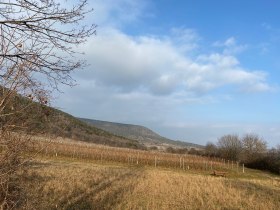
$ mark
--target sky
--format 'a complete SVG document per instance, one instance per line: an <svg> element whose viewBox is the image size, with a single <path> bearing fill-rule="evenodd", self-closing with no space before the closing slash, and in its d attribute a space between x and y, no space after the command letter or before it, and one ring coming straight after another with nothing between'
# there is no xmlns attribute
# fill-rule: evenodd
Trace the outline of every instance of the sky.
<svg viewBox="0 0 280 210"><path fill-rule="evenodd" d="M85 18L86 23L94 23L98 25L96 35L90 38L79 50L85 53L82 57L90 64L85 69L74 72L72 76L77 82L76 87L61 86L62 94L57 94L53 106L78 117L133 124L143 125L168 138L201 144L205 144L210 141L215 142L222 136L228 134L237 134L241 137L247 133L255 133L264 139L270 147L280 144L280 89L279 85L280 71L280 2L275 0L251 0L245 1L203 0L91 0L89 6L95 10Z"/></svg>

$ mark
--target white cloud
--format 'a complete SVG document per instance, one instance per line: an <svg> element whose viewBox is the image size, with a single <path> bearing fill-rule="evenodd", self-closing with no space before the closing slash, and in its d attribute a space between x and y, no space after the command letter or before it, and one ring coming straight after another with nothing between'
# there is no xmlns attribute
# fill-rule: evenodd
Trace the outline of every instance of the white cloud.
<svg viewBox="0 0 280 210"><path fill-rule="evenodd" d="M213 45L214 47L223 48L223 54L228 55L232 55L240 53L244 51L248 48L248 45L243 44L243 45L237 43L236 39L235 37L231 37L222 42L220 41L215 42Z"/></svg>
<svg viewBox="0 0 280 210"><path fill-rule="evenodd" d="M181 52L190 53L199 47L198 42L202 39L194 29L184 28L185 27L181 27L179 28L172 28L171 31L172 42L177 45L177 49L183 51ZM171 38L169 37L166 39L168 40Z"/></svg>
<svg viewBox="0 0 280 210"><path fill-rule="evenodd" d="M266 81L267 75L262 71L248 70L242 67L238 59L233 55L216 53L200 55L195 58L193 58L186 53L181 51L177 44L177 40L173 41L173 36L156 37L146 36L130 36L125 34L119 30L111 28L102 31L102 33L92 39L84 48L87 57L91 64L91 71L82 72L79 76L85 79L94 80L101 85L113 87L123 92L144 91L154 95L161 94L174 94L178 91L184 91L202 94L227 85L232 85L241 90L248 90L248 92L257 92L268 91L272 89ZM196 35L192 36L184 36L184 41L188 44L188 37L192 41ZM228 40L228 45L234 45L233 40Z"/></svg>
<svg viewBox="0 0 280 210"><path fill-rule="evenodd" d="M243 68L235 54L240 52L246 49L246 45L239 45L234 37L230 37L224 41L214 43L214 46L224 49L222 53L199 54L199 43L202 38L194 29L190 29L183 27L171 28L170 33L162 36L150 35L144 35L132 36L123 32L120 28L129 22L134 23L140 19L147 10L147 1L137 0L133 1L127 0L118 0L117 2L112 0L95 0L91 2L95 10L97 21L104 24L98 30L98 35L92 38L82 50L86 52L87 59L91 65L91 69L77 75L86 80L91 80L103 86L114 88L121 92L133 92L137 91L144 92L154 95L171 95L182 91L186 94L190 92L198 94L206 94L210 91L229 85L234 87L239 90L250 92L257 92L268 91L272 89L266 81L266 75L262 71L250 70ZM196 57L191 53L196 49L197 51Z"/></svg>
<svg viewBox="0 0 280 210"><path fill-rule="evenodd" d="M122 26L127 24L134 23L140 19L140 17L150 16L153 14L149 14L148 5L148 1L144 0L132 0L134 1L128 0L91 0L90 2L90 6L95 9L94 10L93 14L91 17L91 22L93 19L95 23L101 28L104 26L118 27L122 27Z"/></svg>

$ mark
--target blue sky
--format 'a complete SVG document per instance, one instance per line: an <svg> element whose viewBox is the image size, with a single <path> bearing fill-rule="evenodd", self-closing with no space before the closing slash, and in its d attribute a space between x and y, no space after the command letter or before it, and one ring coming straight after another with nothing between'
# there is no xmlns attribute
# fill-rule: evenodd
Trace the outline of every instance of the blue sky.
<svg viewBox="0 0 280 210"><path fill-rule="evenodd" d="M84 57L90 65L86 69L76 72L72 75L79 85L73 88L62 87L63 94L58 95L54 105L75 116L111 121L144 125L169 138L204 144L209 141L215 142L222 135L235 133L241 136L247 133L257 133L267 141L269 146L280 144L280 96L279 88L280 48L280 2L275 0L234 1L216 0L208 1L204 0L182 1L160 0L92 0L89 5L94 8L94 12L87 17L86 22L93 22L98 25L97 35L89 39L87 43L80 48L85 53Z"/></svg>

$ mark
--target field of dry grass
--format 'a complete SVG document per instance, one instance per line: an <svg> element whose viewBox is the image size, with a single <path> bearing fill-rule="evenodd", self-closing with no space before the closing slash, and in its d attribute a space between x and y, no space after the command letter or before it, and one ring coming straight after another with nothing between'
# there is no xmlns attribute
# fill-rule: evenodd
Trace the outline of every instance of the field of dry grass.
<svg viewBox="0 0 280 210"><path fill-rule="evenodd" d="M245 169L245 174L238 164L224 160L190 155L181 155L150 151L144 151L121 148L117 148L64 140L58 141L41 140L30 142L27 155L35 157L29 163L28 167L21 177L23 197L19 204L19 209L63 209L67 210L74 209L115 209L119 210L126 209L232 209L268 209L278 210L280 205L280 177L275 175L255 170ZM212 175L213 170L223 171L227 173L227 177L216 177Z"/></svg>
<svg viewBox="0 0 280 210"><path fill-rule="evenodd" d="M69 159L40 158L32 162L32 166L25 178L25 188L29 190L25 193L26 205L25 209L139 209L251 209L279 209L280 203L280 181L279 177L257 171L248 170L245 175L241 174L227 178L218 177L214 177L207 173L203 174L195 171L184 171L176 169L160 168L156 168L149 166L133 166L118 164L94 162L76 161Z"/></svg>
<svg viewBox="0 0 280 210"><path fill-rule="evenodd" d="M61 140L51 140L37 139L30 145L29 150L43 157L52 158L71 158L72 160L95 161L102 163L106 162L129 165L140 166L149 166L171 168L185 170L200 171L221 170L239 173L243 168L239 163L222 159L216 158L205 157L187 154L173 154L164 152L156 151L138 150L134 149L111 147L103 145L92 144L83 142L60 139Z"/></svg>

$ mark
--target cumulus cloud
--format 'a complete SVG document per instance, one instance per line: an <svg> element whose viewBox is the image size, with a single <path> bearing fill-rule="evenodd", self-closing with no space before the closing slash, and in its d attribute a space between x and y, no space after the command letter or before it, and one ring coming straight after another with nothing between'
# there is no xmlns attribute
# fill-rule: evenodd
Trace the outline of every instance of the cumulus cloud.
<svg viewBox="0 0 280 210"><path fill-rule="evenodd" d="M238 44L235 37L230 37L224 41L217 41L213 46L224 49L221 53L217 52L205 54L199 53L201 36L195 30L184 27L175 27L171 28L169 33L161 36L148 34L136 35L134 36L126 34L122 29L127 23L134 23L146 14L144 11L148 11L148 2L137 0L133 1L127 0L118 0L117 4L110 0L95 0L91 2L95 10L95 15L96 21L102 23L102 27L99 28L97 36L92 38L82 49L85 53L91 67L78 75L81 79L94 81L100 85L117 89L121 92L145 92L154 95L171 95L180 92L200 94L206 94L216 89L229 85L239 90L249 92L256 92L269 91L273 88L266 81L267 76L263 71L246 69L240 63L235 54L244 51L247 46ZM196 57L191 53L196 50Z"/></svg>
<svg viewBox="0 0 280 210"><path fill-rule="evenodd" d="M236 56L222 53L201 54L194 58L184 51L178 45L177 37L172 35L163 37L155 36L130 36L114 28L108 28L103 30L101 34L91 40L84 48L88 60L91 64L91 69L84 72L79 75L82 79L94 80L101 85L114 87L124 92L145 91L151 94L173 94L178 91L182 91L198 93L205 93L224 86L231 85L242 91L255 92L268 91L272 89L266 81L267 75L262 71L244 69L240 63ZM187 44L193 42L197 39L198 35L193 34L192 30L183 30L181 27L176 33L185 32L181 41ZM224 43L228 46L235 46L235 40L231 39Z"/></svg>

